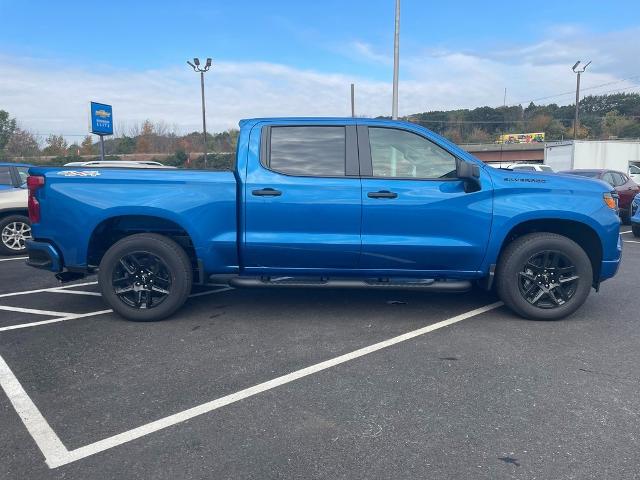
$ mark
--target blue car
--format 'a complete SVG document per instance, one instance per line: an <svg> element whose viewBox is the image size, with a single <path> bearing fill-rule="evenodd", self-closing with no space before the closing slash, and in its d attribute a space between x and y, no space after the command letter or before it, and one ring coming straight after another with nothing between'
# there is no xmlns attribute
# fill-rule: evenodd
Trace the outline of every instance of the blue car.
<svg viewBox="0 0 640 480"><path fill-rule="evenodd" d="M193 285L226 279L235 287L406 288L435 292L463 292L475 285L495 290L508 307L523 317L550 320L566 317L581 306L591 290L617 272L621 257L620 224L610 186L600 180L566 175L494 169L435 133L414 124L388 120L344 118L271 118L242 120L233 170L213 171L102 168L98 167L30 168L29 207L35 239L29 243L29 265L55 272L63 282L97 271L103 298L118 314L135 321L157 320L171 315L185 302Z"/></svg>
<svg viewBox="0 0 640 480"><path fill-rule="evenodd" d="M640 237L640 194L637 194L634 198L631 205L631 223L633 235L636 237Z"/></svg>

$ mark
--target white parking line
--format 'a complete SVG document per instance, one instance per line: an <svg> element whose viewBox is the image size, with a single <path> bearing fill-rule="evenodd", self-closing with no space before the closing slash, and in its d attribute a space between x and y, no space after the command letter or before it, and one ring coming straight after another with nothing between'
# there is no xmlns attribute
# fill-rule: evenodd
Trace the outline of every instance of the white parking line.
<svg viewBox="0 0 640 480"><path fill-rule="evenodd" d="M62 286L45 288L33 290L25 291L15 292L0 294L0 298L36 293L47 292L63 289L65 289L82 286L93 285L99 283L96 281L90 282L80 283Z"/></svg>
<svg viewBox="0 0 640 480"><path fill-rule="evenodd" d="M633 232L630 230L628 231L621 231L620 234L628 234Z"/></svg>
<svg viewBox="0 0 640 480"><path fill-rule="evenodd" d="M639 244L640 242L640 241L630 240L625 240L624 243L634 243Z"/></svg>
<svg viewBox="0 0 640 480"><path fill-rule="evenodd" d="M20 307L4 306L0 306L0 310L10 311L15 312L22 313L26 313L51 316L66 317L73 315L72 313L64 312L48 311L36 309L24 308Z"/></svg>
<svg viewBox="0 0 640 480"><path fill-rule="evenodd" d="M101 296L101 292L95 292L76 290L68 290L70 289L65 290L58 288L59 289L55 289L48 291L51 293L57 293L72 294L90 296Z"/></svg>
<svg viewBox="0 0 640 480"><path fill-rule="evenodd" d="M114 312L109 308L108 310L104 310L91 312L80 314L69 314L68 316L46 320L14 325L6 326L0 328L0 332L11 330L21 329L26 328L60 322L88 317L105 314Z"/></svg>
<svg viewBox="0 0 640 480"><path fill-rule="evenodd" d="M28 258L30 257L25 256L23 257L14 257L10 258L0 259L0 262L16 260L23 260Z"/></svg>
<svg viewBox="0 0 640 480"><path fill-rule="evenodd" d="M56 293L73 294L91 296L101 296L101 292L94 292L75 290L52 289L47 291L51 293ZM216 293L219 293L233 289L234 288L229 286L225 286L218 289L205 291L189 295L189 298L204 296Z"/></svg>
<svg viewBox="0 0 640 480"><path fill-rule="evenodd" d="M2 387L44 456L48 467L55 468L76 461L131 441L247 398L322 371L392 346L495 309L503 305L503 302L496 302L421 328L290 373L254 386L146 424L141 426L73 450L67 450L57 435L49 426L44 418L22 388L5 362L0 363L0 377Z"/></svg>
<svg viewBox="0 0 640 480"><path fill-rule="evenodd" d="M189 295L189 298L204 296L216 293L220 293L226 291L232 290L235 288L228 286L224 286L226 287L219 288L219 289L201 292Z"/></svg>
<svg viewBox="0 0 640 480"><path fill-rule="evenodd" d="M45 456L48 462L58 462L63 461L68 455L68 451L56 434L25 391L9 367L0 355L0 384L30 434L42 452L47 452Z"/></svg>

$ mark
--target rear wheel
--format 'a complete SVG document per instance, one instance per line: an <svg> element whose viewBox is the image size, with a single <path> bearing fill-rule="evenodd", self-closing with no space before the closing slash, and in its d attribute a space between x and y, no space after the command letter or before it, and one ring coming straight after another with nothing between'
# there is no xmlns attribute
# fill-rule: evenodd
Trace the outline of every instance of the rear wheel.
<svg viewBox="0 0 640 480"><path fill-rule="evenodd" d="M126 237L113 245L106 253L101 261L98 277L103 298L118 314L132 321L155 321L168 317L184 304L190 292L192 283L192 268L190 260L183 249L171 239L161 235L144 233Z"/></svg>
<svg viewBox="0 0 640 480"><path fill-rule="evenodd" d="M534 233L520 237L507 246L500 259L497 270L497 290L500 297L508 307L525 318L541 320L556 320L567 316L574 312L583 304L589 293L593 279L591 262L583 249L569 238L551 233Z"/></svg>
<svg viewBox="0 0 640 480"><path fill-rule="evenodd" d="M26 240L32 239L30 223L28 218L22 215L10 215L0 219L0 254L6 255L21 254L26 253Z"/></svg>
<svg viewBox="0 0 640 480"><path fill-rule="evenodd" d="M632 225L632 232L635 237L640 237L640 225Z"/></svg>

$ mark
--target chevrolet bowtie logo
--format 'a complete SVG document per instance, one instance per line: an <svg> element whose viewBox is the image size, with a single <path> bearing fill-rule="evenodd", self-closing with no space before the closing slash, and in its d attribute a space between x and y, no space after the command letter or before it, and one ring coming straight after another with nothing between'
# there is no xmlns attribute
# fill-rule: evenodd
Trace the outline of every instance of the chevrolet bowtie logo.
<svg viewBox="0 0 640 480"><path fill-rule="evenodd" d="M95 111L95 115L104 118L109 118L111 115L111 113L105 110L101 109Z"/></svg>

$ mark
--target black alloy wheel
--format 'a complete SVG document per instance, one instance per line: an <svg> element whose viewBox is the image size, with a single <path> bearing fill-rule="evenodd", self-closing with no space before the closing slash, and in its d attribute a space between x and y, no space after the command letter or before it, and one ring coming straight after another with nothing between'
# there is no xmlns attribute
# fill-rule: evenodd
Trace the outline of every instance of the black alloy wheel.
<svg viewBox="0 0 640 480"><path fill-rule="evenodd" d="M114 292L122 302L131 307L141 309L149 309L158 307L170 294L172 284L171 277L167 265L158 257L149 252L139 251L126 254L120 258L112 274L112 284Z"/></svg>
<svg viewBox="0 0 640 480"><path fill-rule="evenodd" d="M108 305L117 313L127 319L140 322L161 320L171 315L185 303L191 290L193 275L193 263L183 248L172 239L163 235L152 233L142 233L124 237L109 248L101 260L98 273L98 279L103 298Z"/></svg>
<svg viewBox="0 0 640 480"><path fill-rule="evenodd" d="M507 245L499 258L496 270L496 289L499 296L506 306L524 318L539 320L557 320L572 314L584 303L588 296L594 281L594 276L592 262L587 253L581 246L571 239L559 234L548 232L534 232L518 237Z"/></svg>
<svg viewBox="0 0 640 480"><path fill-rule="evenodd" d="M546 250L535 254L528 259L519 275L519 280L518 284L520 292L525 300L532 305L539 308L550 309L562 306L574 296L579 278L576 272L576 268L568 257L559 251Z"/></svg>

